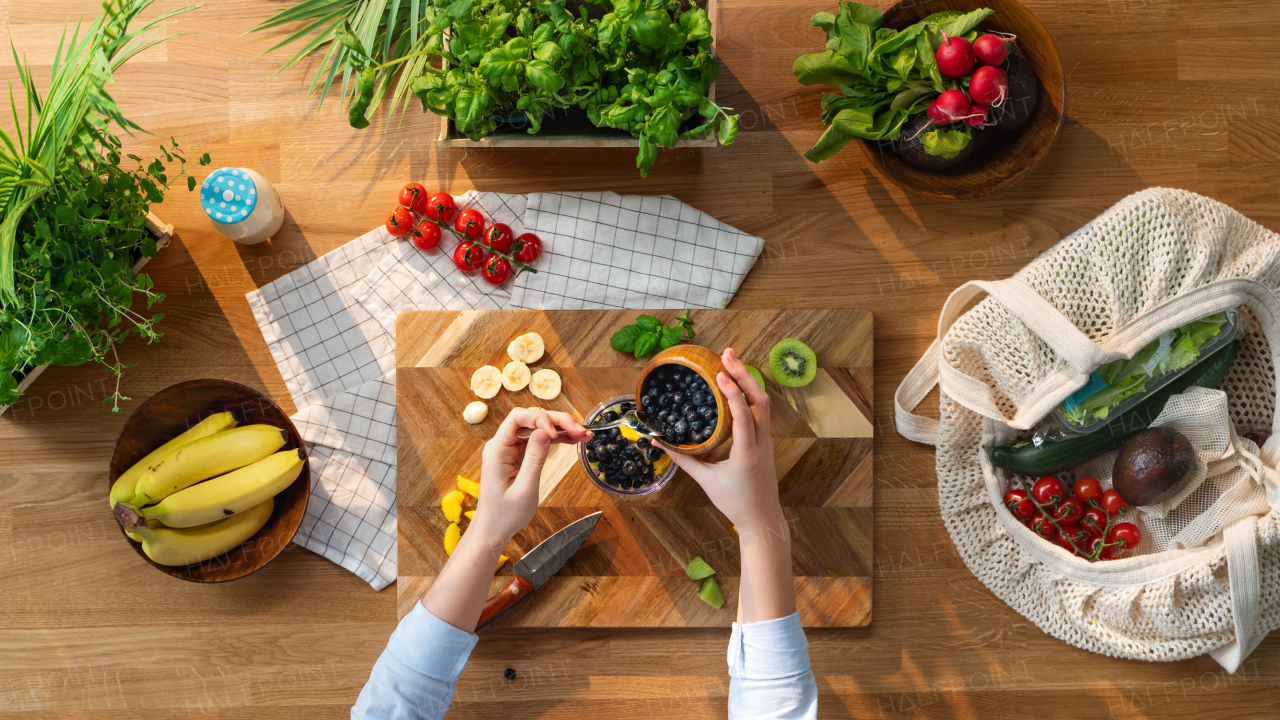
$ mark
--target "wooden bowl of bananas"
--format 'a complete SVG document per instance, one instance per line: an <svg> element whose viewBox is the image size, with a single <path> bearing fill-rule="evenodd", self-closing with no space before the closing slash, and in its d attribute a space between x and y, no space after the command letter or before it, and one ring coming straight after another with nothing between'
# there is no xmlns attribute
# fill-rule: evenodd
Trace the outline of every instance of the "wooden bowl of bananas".
<svg viewBox="0 0 1280 720"><path fill-rule="evenodd" d="M225 582L249 575L269 563L292 540L305 514L310 488L310 468L303 440L287 415L271 399L249 387L225 380L203 379L175 384L151 397L133 412L120 432L111 457L108 485L112 512L133 549L154 567L176 578L201 583Z"/></svg>

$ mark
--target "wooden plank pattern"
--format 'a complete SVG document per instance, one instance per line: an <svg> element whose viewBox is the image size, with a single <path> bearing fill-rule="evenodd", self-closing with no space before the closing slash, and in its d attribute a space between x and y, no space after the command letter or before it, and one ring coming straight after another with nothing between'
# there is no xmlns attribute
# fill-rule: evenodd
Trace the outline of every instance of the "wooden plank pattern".
<svg viewBox="0 0 1280 720"><path fill-rule="evenodd" d="M512 408L532 405L567 412L582 421L602 399L633 392L642 362L609 347L609 338L618 327L633 320L637 311L402 312L397 323L398 491L400 614L407 613L447 559L441 541L447 522L438 504L443 494L455 488L458 474L478 479L484 443ZM815 381L800 389L784 389L769 380L780 492L793 536L793 568L803 622L814 627L859 627L871 621L872 525L872 427L869 415L872 350L872 315L865 310L694 311L695 340L716 351L732 344L746 361L765 368L769 348L783 337L796 337L813 347L821 365ZM725 627L735 618L738 565L736 533L692 479L680 471L664 489L642 498L613 497L592 483L581 466L576 446L554 446L543 470L539 508L532 523L514 537L507 553L515 559L564 525L599 508L605 512L594 534L551 583L497 622L506 627ZM530 369L554 368L563 377L563 393L552 401L538 400L526 390L495 395L486 421L473 426L461 420L461 408L476 398L469 388L471 374L481 365L505 366L507 342L524 332L539 332L546 342L546 355ZM715 566L727 603L718 611L702 603L682 568L696 554ZM510 581L509 565L494 580L495 591ZM671 324L678 311L649 311ZM729 446L721 446L707 458L725 457Z"/></svg>
<svg viewBox="0 0 1280 720"><path fill-rule="evenodd" d="M954 551L938 515L933 451L904 440L893 430L892 391L935 336L938 312L950 291L969 279L1006 277L1124 196L1153 184L1185 188L1225 202L1272 230L1280 230L1280 113L1270 99L1280 94L1280 74L1267 64L1240 60L1273 47L1280 11L1275 3L1229 0L1025 0L1053 37L1068 75L1068 117L1045 163L1009 191L969 204L930 202L897 190L850 148L817 166L799 156L819 138L818 88L799 86L790 72L795 56L821 49L822 34L807 23L812 13L836 9L830 0L725 0L720 11L718 101L743 113L740 137L730 148L663 151L647 180L634 171L634 150L469 150L433 148L439 125L413 107L400 123L379 115L365 131L352 131L333 95L318 114L304 92L316 64L305 62L273 79L283 56L258 57L283 35L242 34L282 5L264 0L210 4L178 20L173 32L196 31L149 50L120 72L111 93L131 118L156 135L125 136L126 150L151 158L159 138L176 137L191 153L210 152L216 164L255 168L278 188L288 212L284 230L267 244L238 248L211 228L194 195L175 189L154 212L175 227L174 243L146 267L166 299L159 344L129 341L120 347L124 416L157 391L182 380L217 376L256 387L291 412L292 404L243 295L379 225L402 183L415 179L431 189L530 192L564 189L672 195L767 242L729 308L861 307L875 313L874 623L864 628L807 631L823 718L1022 720L1027 717L1118 720L1261 720L1274 717L1280 681L1280 636L1272 634L1231 677L1207 657L1172 663L1139 663L1089 654L1043 633L978 583ZM115 380L96 366L50 368L0 420L0 719L212 718L233 720L344 718L395 625L398 594L413 596L406 581L381 593L324 558L294 547L254 576L210 588L169 579L140 561L120 537L101 497L112 445L125 419L100 406ZM492 629L483 633L463 673L448 718L527 719L724 718L727 690L724 629ZM64 21L93 17L100 3L89 0L0 0L15 45L45 79ZM0 53L0 78L17 83L10 55ZM145 637L145 652L123 652L121 639ZM160 13L187 3L159 0L147 13Z"/></svg>

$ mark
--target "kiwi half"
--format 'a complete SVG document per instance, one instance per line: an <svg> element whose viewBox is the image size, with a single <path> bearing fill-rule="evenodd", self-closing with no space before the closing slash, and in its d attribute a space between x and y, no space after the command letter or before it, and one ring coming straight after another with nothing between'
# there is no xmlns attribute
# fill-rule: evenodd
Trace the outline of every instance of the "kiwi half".
<svg viewBox="0 0 1280 720"><path fill-rule="evenodd" d="M747 371L752 375L762 388L766 388L765 383L762 373L755 366L749 365L744 365Z"/></svg>
<svg viewBox="0 0 1280 720"><path fill-rule="evenodd" d="M769 369L779 384L786 387L801 387L811 382L816 375L817 367L816 354L806 345L797 339L786 338L776 344L769 352Z"/></svg>

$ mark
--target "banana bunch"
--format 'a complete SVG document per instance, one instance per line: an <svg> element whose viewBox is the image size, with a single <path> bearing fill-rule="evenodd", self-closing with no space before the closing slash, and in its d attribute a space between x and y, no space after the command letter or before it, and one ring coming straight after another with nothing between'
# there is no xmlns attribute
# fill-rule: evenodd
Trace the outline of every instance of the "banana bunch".
<svg viewBox="0 0 1280 720"><path fill-rule="evenodd" d="M280 450L287 441L287 434L275 426L260 424L237 427L237 420L228 412L214 414L145 456L114 483L109 496L113 512L131 539L140 543L146 555L158 564L180 566L202 562L234 549L257 533L271 517L275 496L290 486L298 477L306 459L300 449Z"/></svg>

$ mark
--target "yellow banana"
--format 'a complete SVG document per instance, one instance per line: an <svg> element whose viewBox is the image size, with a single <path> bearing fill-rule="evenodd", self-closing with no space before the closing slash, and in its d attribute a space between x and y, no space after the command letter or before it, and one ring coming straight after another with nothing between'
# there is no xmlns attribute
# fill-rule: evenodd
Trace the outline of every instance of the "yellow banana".
<svg viewBox="0 0 1280 720"><path fill-rule="evenodd" d="M235 427L238 421L231 412L221 412L207 417L186 431L155 449L123 473L113 485L110 494L110 506L123 502L133 502L137 482L153 463L169 453L198 439Z"/></svg>
<svg viewBox="0 0 1280 720"><path fill-rule="evenodd" d="M256 424L231 429L194 441L171 452L161 458L138 481L132 506L139 507L156 503L174 493L203 480L226 473L262 459L278 450L285 444L287 436L282 430L270 425Z"/></svg>
<svg viewBox="0 0 1280 720"><path fill-rule="evenodd" d="M268 522L274 507L274 499L269 499L252 508L205 527L186 529L158 528L142 528L134 531L139 538L146 555L158 564L168 566L181 566L199 563L234 549L257 533Z"/></svg>
<svg viewBox="0 0 1280 720"><path fill-rule="evenodd" d="M128 528L141 523L127 516L130 509L147 524L156 521L170 528L190 528L215 521L252 508L273 497L287 488L297 479L305 458L300 449L293 449L279 452L244 467L176 492L154 505L139 510L126 503L120 504L118 513Z"/></svg>

